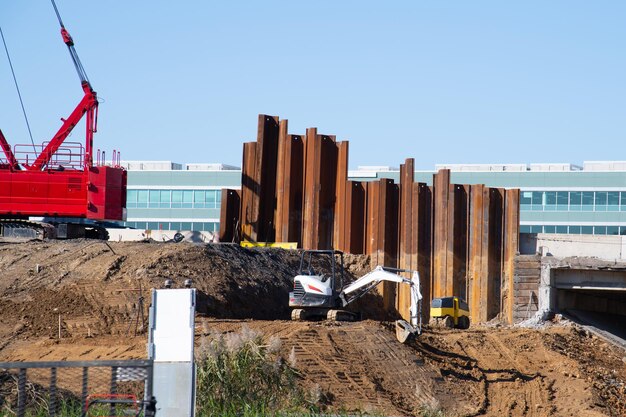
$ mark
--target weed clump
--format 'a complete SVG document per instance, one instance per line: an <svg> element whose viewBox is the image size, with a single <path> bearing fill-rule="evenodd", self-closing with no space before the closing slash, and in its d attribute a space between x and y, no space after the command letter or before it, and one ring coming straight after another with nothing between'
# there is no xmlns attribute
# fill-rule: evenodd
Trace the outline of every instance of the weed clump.
<svg viewBox="0 0 626 417"><path fill-rule="evenodd" d="M274 337L265 344L261 334L244 326L240 332L209 336L198 350L196 361L197 369L197 385L196 414L200 416L221 415L225 416L234 415L273 415L296 411L313 411L313 405L305 396L297 384L298 373L289 360L285 360L279 353L281 346L280 339Z"/></svg>

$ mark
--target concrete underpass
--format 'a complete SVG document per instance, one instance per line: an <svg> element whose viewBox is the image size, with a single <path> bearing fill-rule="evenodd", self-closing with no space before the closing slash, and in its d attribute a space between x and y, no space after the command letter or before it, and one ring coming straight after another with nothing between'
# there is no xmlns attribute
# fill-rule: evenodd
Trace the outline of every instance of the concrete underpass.
<svg viewBox="0 0 626 417"><path fill-rule="evenodd" d="M555 312L562 313L573 319L594 329L621 344L626 346L626 270L597 269L552 268L552 286L551 303Z"/></svg>

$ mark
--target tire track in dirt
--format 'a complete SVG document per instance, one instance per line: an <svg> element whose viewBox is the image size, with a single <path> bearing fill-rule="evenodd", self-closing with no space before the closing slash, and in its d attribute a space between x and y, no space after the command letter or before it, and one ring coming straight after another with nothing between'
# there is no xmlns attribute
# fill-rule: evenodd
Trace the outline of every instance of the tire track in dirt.
<svg viewBox="0 0 626 417"><path fill-rule="evenodd" d="M524 373L513 358L509 350L493 336L482 332L477 337L464 339L460 337L455 341L467 356L474 358L476 368L482 376L485 385L484 392L485 396L484 409L479 409L475 415L498 415L514 417L538 417L536 405L545 404L548 400L547 395L542 395L542 376L535 373Z"/></svg>

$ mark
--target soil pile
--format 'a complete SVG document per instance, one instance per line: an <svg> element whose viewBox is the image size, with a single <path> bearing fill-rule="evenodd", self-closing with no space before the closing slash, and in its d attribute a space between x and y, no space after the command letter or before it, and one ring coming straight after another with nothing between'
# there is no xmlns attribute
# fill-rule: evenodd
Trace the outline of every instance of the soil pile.
<svg viewBox="0 0 626 417"><path fill-rule="evenodd" d="M411 345L398 344L388 322L366 320L357 323L289 322L288 294L299 265L299 254L285 250L245 249L232 245L209 244L123 243L85 241L0 244L0 360L79 360L140 358L146 355L145 323L151 288L160 288L166 279L173 279L175 287L182 287L185 279L193 279L194 286L206 294L206 316L197 318L197 343L201 345L208 334L239 331L243 324L262 332L268 338L279 337L285 358L294 357L304 386L318 394L320 402L334 410L361 411L387 415L418 415L421 407L445 409L451 416L626 416L626 353L575 327L555 326L542 330L507 327L473 327L468 331L428 329ZM346 256L348 280L369 271L366 257ZM379 297L373 296L360 305L379 320ZM314 266L324 269L323 261Z"/></svg>

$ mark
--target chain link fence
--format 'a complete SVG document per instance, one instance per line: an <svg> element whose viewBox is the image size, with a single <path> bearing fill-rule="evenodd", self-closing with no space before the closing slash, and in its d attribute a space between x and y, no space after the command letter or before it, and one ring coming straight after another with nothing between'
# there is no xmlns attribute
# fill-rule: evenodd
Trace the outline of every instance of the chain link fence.
<svg viewBox="0 0 626 417"><path fill-rule="evenodd" d="M9 416L42 416L82 416L155 416L155 400L152 395L153 365L151 360L116 360L118 361L50 362L0 362L0 417Z"/></svg>

